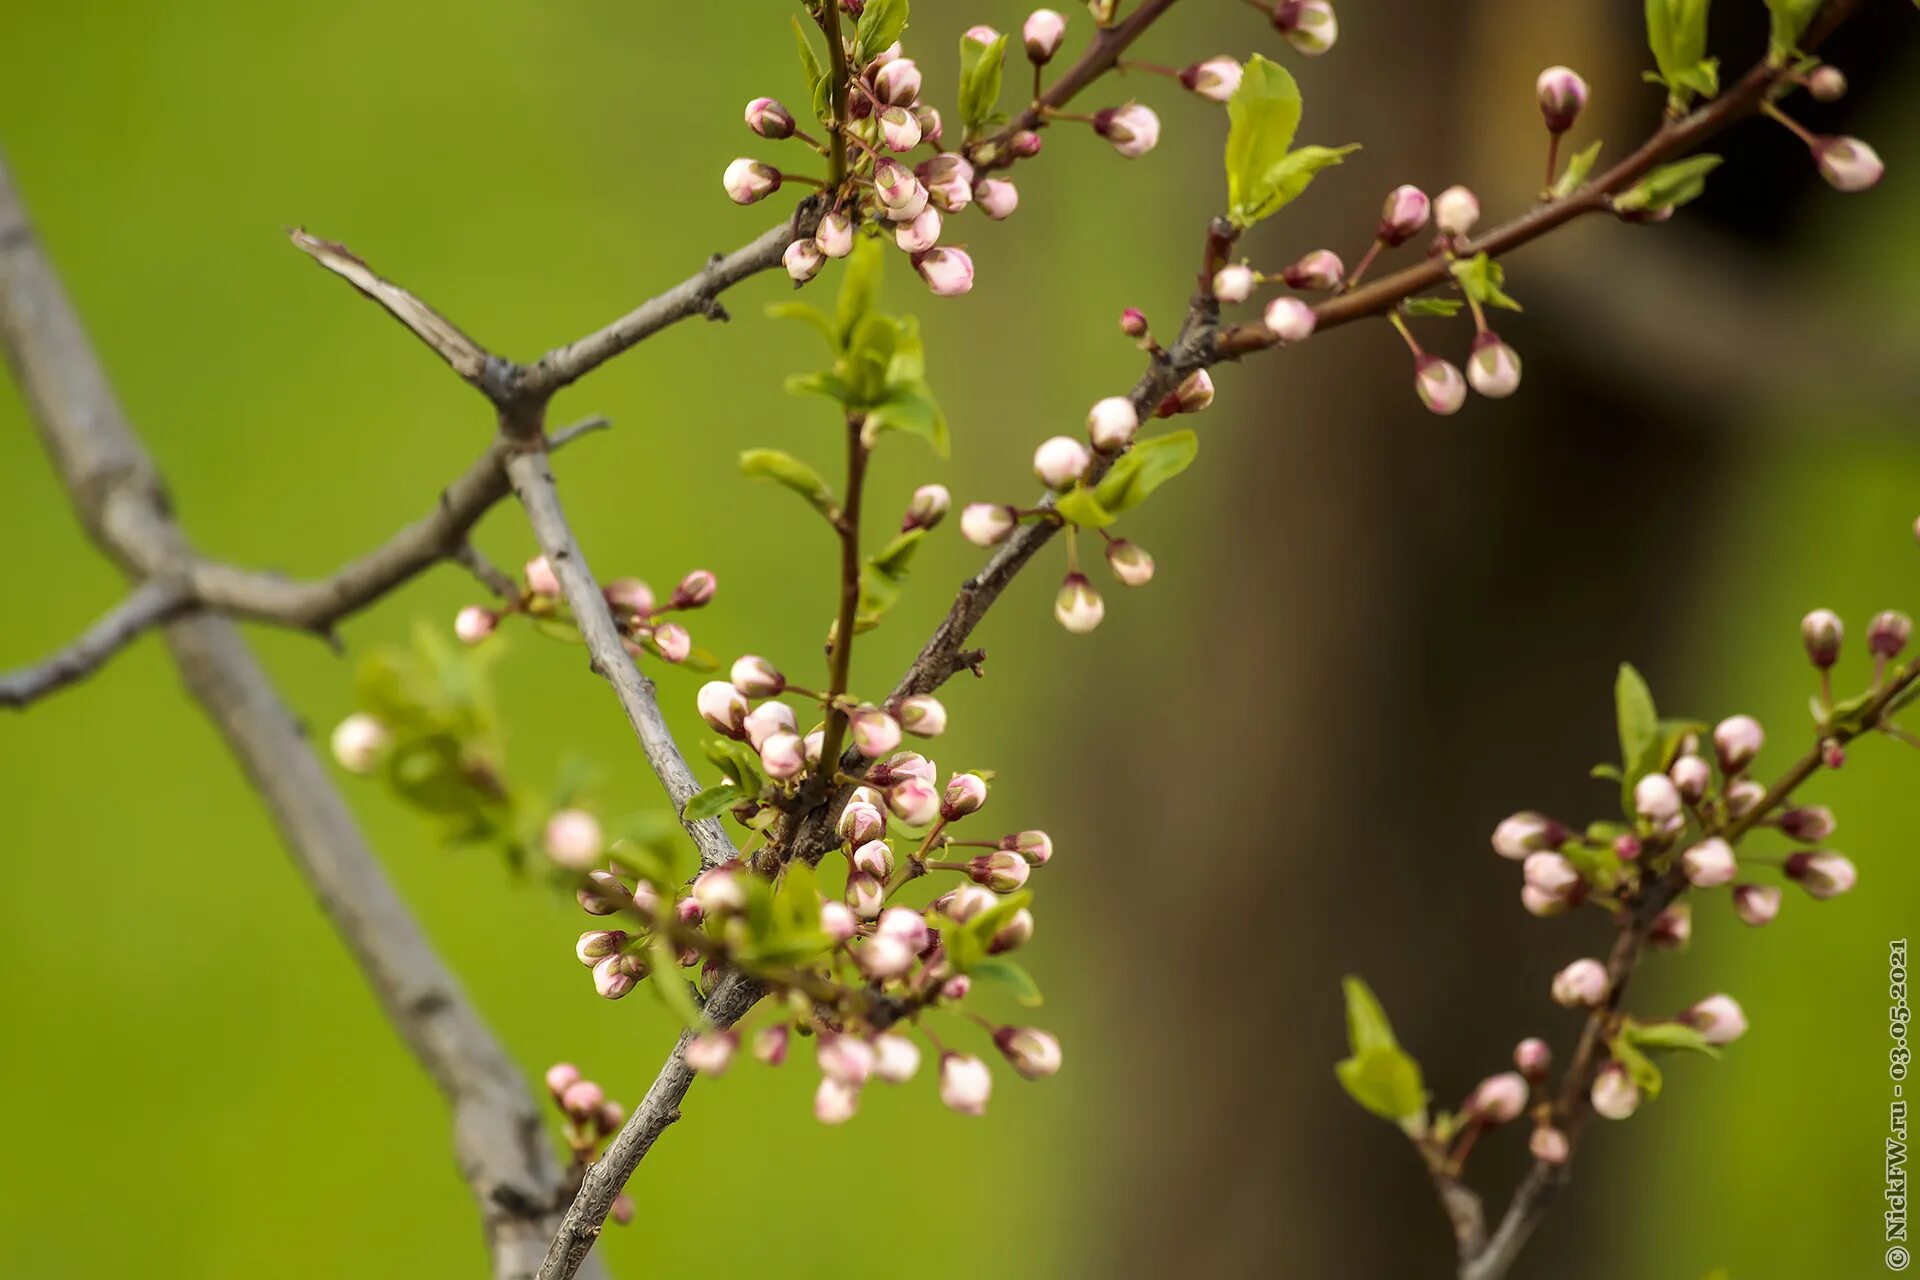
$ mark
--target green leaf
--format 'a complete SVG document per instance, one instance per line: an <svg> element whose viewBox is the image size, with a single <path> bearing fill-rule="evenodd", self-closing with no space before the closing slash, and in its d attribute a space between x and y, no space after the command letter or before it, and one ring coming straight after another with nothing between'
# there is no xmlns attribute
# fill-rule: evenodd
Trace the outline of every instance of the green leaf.
<svg viewBox="0 0 1920 1280"><path fill-rule="evenodd" d="M731 783L724 783L717 786L704 789L689 799L682 813L683 818L690 821L719 817L747 798L740 787Z"/></svg>
<svg viewBox="0 0 1920 1280"><path fill-rule="evenodd" d="M709 760L731 781L741 787L748 798L758 796L767 783L762 772L758 753L746 743L728 739L712 739L703 742L703 750Z"/></svg>
<svg viewBox="0 0 1920 1280"><path fill-rule="evenodd" d="M1366 982L1357 976L1349 975L1343 979L1350 1050L1357 1055L1376 1048L1398 1048L1398 1043L1382 1006Z"/></svg>
<svg viewBox="0 0 1920 1280"><path fill-rule="evenodd" d="M1483 251L1469 260L1455 262L1450 270L1467 296L1484 307L1489 306L1516 311L1522 311L1520 304L1503 291L1504 268Z"/></svg>
<svg viewBox="0 0 1920 1280"><path fill-rule="evenodd" d="M740 456L741 472L749 477L769 479L797 493L827 519L834 520L838 513L834 498L824 479L811 467L784 451L762 448L743 451Z"/></svg>
<svg viewBox="0 0 1920 1280"><path fill-rule="evenodd" d="M855 398L853 391L843 379L830 372L817 372L813 373L790 375L784 381L784 389L791 394L802 395L808 394L821 395L847 405L851 404Z"/></svg>
<svg viewBox="0 0 1920 1280"><path fill-rule="evenodd" d="M677 953L671 948L663 931L657 929L648 941L648 953L652 983L663 1004L688 1028L697 1030L705 1028L705 1021L679 966Z"/></svg>
<svg viewBox="0 0 1920 1280"><path fill-rule="evenodd" d="M1420 1069L1416 1061L1398 1047L1382 1047L1359 1053L1336 1064L1336 1076L1352 1098L1368 1111L1398 1124L1409 1133L1419 1133L1425 1126L1426 1096Z"/></svg>
<svg viewBox="0 0 1920 1280"><path fill-rule="evenodd" d="M1136 442L1132 448L1118 459L1093 490L1100 507L1116 515L1136 507L1161 485L1186 469L1197 455L1198 441L1193 430L1182 430Z"/></svg>
<svg viewBox="0 0 1920 1280"><path fill-rule="evenodd" d="M950 451L949 427L943 412L932 396L931 390L923 381L891 388L882 400L866 412L866 430L875 434L885 431L898 431L924 439L939 457L946 458Z"/></svg>
<svg viewBox="0 0 1920 1280"><path fill-rule="evenodd" d="M837 353L839 348L839 336L834 324L820 309L807 303L798 301L788 301L768 305L764 311L770 318L799 320L815 327L826 340L830 348Z"/></svg>
<svg viewBox="0 0 1920 1280"><path fill-rule="evenodd" d="M1028 971L1015 961L1002 957L989 957L978 961L970 968L969 975L975 978L998 982L1011 988L1017 1001L1024 1006L1037 1007L1043 1003L1042 992Z"/></svg>
<svg viewBox="0 0 1920 1280"><path fill-rule="evenodd" d="M1055 511L1071 523L1086 528L1105 528L1113 523L1118 517L1104 508L1092 489L1079 487L1060 495L1055 502Z"/></svg>
<svg viewBox="0 0 1920 1280"><path fill-rule="evenodd" d="M960 115L966 132L970 135L993 122L1002 87L1002 71L1007 37L1002 35L989 44L964 36L961 41Z"/></svg>
<svg viewBox="0 0 1920 1280"><path fill-rule="evenodd" d="M1617 676L1615 691L1617 731L1621 752L1624 794L1630 807L1632 787L1646 774L1659 771L1662 742L1658 718L1650 688L1632 664L1622 663Z"/></svg>
<svg viewBox="0 0 1920 1280"><path fill-rule="evenodd" d="M860 596L855 623L856 635L872 629L899 599L912 558L927 531L923 529L912 529L897 535L880 552L869 558L862 571L860 583Z"/></svg>
<svg viewBox="0 0 1920 1280"><path fill-rule="evenodd" d="M1697 197L1704 191L1706 175L1722 163L1721 156L1702 154L1656 168L1630 190L1615 198L1614 207L1619 210L1659 209L1684 205Z"/></svg>
<svg viewBox="0 0 1920 1280"><path fill-rule="evenodd" d="M1461 300L1448 298L1416 298L1407 300L1401 308L1406 315L1414 317L1451 317L1457 315L1465 304Z"/></svg>
<svg viewBox="0 0 1920 1280"><path fill-rule="evenodd" d="M1603 146L1601 141L1597 140L1569 158L1563 171L1553 184L1551 193L1557 198L1564 198L1572 194L1584 184L1597 161Z"/></svg>
<svg viewBox="0 0 1920 1280"><path fill-rule="evenodd" d="M892 577L901 577L906 573L915 552L926 536L927 528L917 527L896 535L882 550L871 557L869 563L878 571Z"/></svg>
<svg viewBox="0 0 1920 1280"><path fill-rule="evenodd" d="M1649 1101L1657 1098L1662 1087L1663 1079L1659 1068L1623 1033L1612 1038L1608 1044L1614 1060L1626 1070L1628 1076Z"/></svg>
<svg viewBox="0 0 1920 1280"><path fill-rule="evenodd" d="M774 896L776 922L788 930L809 931L818 929L820 920L820 900L815 873L802 859L793 859L786 864Z"/></svg>
<svg viewBox="0 0 1920 1280"><path fill-rule="evenodd" d="M796 14L791 19L798 47L800 60L809 90L809 98L814 104L815 114L824 124L830 112L821 109L825 95L823 91L828 85L827 77L805 29Z"/></svg>
<svg viewBox="0 0 1920 1280"><path fill-rule="evenodd" d="M864 67L899 38L907 23L909 6L906 0L869 0L858 20L855 31L855 53L854 62L857 67Z"/></svg>
<svg viewBox="0 0 1920 1280"><path fill-rule="evenodd" d="M1684 109L1691 94L1697 91L1711 97L1717 90L1717 65L1706 58L1709 0L1644 0L1648 42L1659 70L1660 82L1668 86L1673 104Z"/></svg>
<svg viewBox="0 0 1920 1280"><path fill-rule="evenodd" d="M1619 1034L1638 1048L1660 1052L1693 1052L1717 1059L1721 1056L1718 1048L1713 1045L1695 1028L1676 1022L1644 1024L1628 1022Z"/></svg>
<svg viewBox="0 0 1920 1280"><path fill-rule="evenodd" d="M1342 163L1344 156L1361 148L1359 144L1349 144L1338 148L1310 145L1289 152L1255 183L1251 191L1254 203L1241 226L1248 226L1275 213L1301 195L1320 170Z"/></svg>
<svg viewBox="0 0 1920 1280"><path fill-rule="evenodd" d="M862 410L878 403L888 390L888 375L901 338L901 325L890 316L868 313L853 326L836 369L848 386L853 397L849 407Z"/></svg>
<svg viewBox="0 0 1920 1280"><path fill-rule="evenodd" d="M1256 53L1245 65L1241 82L1227 105L1229 130L1225 153L1229 216L1243 228L1258 220L1266 176L1286 158L1302 116L1302 99L1295 79L1285 68Z"/></svg>
<svg viewBox="0 0 1920 1280"><path fill-rule="evenodd" d="M855 331L873 312L879 297L884 276L885 254L877 239L862 236L856 239L853 251L845 261L836 307L837 350L846 350Z"/></svg>
<svg viewBox="0 0 1920 1280"><path fill-rule="evenodd" d="M943 925L941 929L942 940L949 953L949 961L957 972L968 972L988 959L987 947L993 937L1021 909L1029 905L1033 897L1031 891L1021 891L1004 897L998 902L961 924Z"/></svg>

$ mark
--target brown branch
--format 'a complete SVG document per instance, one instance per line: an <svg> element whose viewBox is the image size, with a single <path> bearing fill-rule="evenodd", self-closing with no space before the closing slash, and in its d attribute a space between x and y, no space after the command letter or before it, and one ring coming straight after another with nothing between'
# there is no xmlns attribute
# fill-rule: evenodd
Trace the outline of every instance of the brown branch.
<svg viewBox="0 0 1920 1280"><path fill-rule="evenodd" d="M534 1099L521 1076L393 889L297 722L228 620L197 613L167 623L166 636L187 685L259 792L296 865L359 964L389 1020L449 1102L461 1173L481 1206L497 1278L520 1280L534 1272L554 1216L551 1206L562 1185ZM4 165L0 165L0 334L12 369L80 517L109 554L136 576L143 564L183 560L192 554L171 516L153 462L129 426L67 296L38 242Z"/></svg>
<svg viewBox="0 0 1920 1280"><path fill-rule="evenodd" d="M372 299L435 351L463 380L481 387L491 360L489 353L452 323L412 293L380 277L344 246L309 235L305 230L295 228L288 233L293 244Z"/></svg>
<svg viewBox="0 0 1920 1280"><path fill-rule="evenodd" d="M69 646L35 666L0 674L0 707L23 709L38 698L80 680L94 672L140 635L180 613L191 601L186 589L176 581L148 580L97 621Z"/></svg>

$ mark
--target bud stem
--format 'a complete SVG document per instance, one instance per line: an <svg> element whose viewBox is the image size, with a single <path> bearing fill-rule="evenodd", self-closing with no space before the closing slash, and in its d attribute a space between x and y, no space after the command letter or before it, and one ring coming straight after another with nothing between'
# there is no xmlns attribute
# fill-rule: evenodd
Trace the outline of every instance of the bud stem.
<svg viewBox="0 0 1920 1280"><path fill-rule="evenodd" d="M1424 356L1425 352L1412 334L1403 316L1397 311L1388 312L1389 321L1405 340L1416 360Z"/></svg>
<svg viewBox="0 0 1920 1280"><path fill-rule="evenodd" d="M1813 134L1791 118L1772 103L1763 101L1760 108L1763 113L1780 123L1811 148L1818 148L1819 141Z"/></svg>
<svg viewBox="0 0 1920 1280"><path fill-rule="evenodd" d="M1545 181L1543 195L1545 199L1550 200L1554 198L1552 194L1557 175L1559 147L1562 135L1560 131L1550 131L1546 160Z"/></svg>
<svg viewBox="0 0 1920 1280"><path fill-rule="evenodd" d="M1356 287L1384 246L1384 241L1377 237L1338 292L1348 292Z"/></svg>

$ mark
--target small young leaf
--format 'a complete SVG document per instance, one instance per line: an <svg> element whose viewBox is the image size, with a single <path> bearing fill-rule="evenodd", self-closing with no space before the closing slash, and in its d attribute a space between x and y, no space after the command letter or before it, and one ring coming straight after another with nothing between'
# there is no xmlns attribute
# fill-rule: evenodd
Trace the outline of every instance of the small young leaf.
<svg viewBox="0 0 1920 1280"><path fill-rule="evenodd" d="M836 307L837 349L847 349L857 328L871 315L878 300L884 277L885 254L878 241L870 237L856 238L853 251L845 261Z"/></svg>
<svg viewBox="0 0 1920 1280"><path fill-rule="evenodd" d="M1398 1044L1383 1008L1367 983L1357 976L1349 975L1343 981L1350 1050L1356 1055L1379 1047L1397 1048Z"/></svg>
<svg viewBox="0 0 1920 1280"><path fill-rule="evenodd" d="M1250 196L1253 204L1242 225L1250 225L1277 212L1302 194L1319 171L1342 162L1346 155L1361 148L1359 144L1349 144L1338 148L1310 145L1289 152L1254 183Z"/></svg>
<svg viewBox="0 0 1920 1280"><path fill-rule="evenodd" d="M1648 1101L1658 1097L1663 1081L1659 1068L1623 1033L1610 1040L1609 1045L1614 1060L1625 1069L1630 1080L1637 1085Z"/></svg>
<svg viewBox="0 0 1920 1280"><path fill-rule="evenodd" d="M1264 178L1287 156L1302 115L1302 100L1296 81L1286 69L1256 53L1245 65L1240 85L1227 103L1229 131L1225 152L1229 215L1238 226L1249 226L1260 217Z"/></svg>
<svg viewBox="0 0 1920 1280"><path fill-rule="evenodd" d="M1002 35L989 44L964 36L961 42L960 113L965 132L971 135L993 122L1002 85L1002 71L1007 37Z"/></svg>
<svg viewBox="0 0 1920 1280"><path fill-rule="evenodd" d="M1719 1050L1694 1028L1677 1022L1643 1024L1628 1022L1619 1033L1637 1047L1648 1050L1675 1052L1682 1051L1699 1053L1716 1059L1721 1056Z"/></svg>
<svg viewBox="0 0 1920 1280"><path fill-rule="evenodd" d="M1622 663L1617 676L1615 691L1617 731L1622 757L1624 786L1630 802L1632 786L1645 774L1659 770L1658 758L1662 745L1658 718L1650 688L1632 664Z"/></svg>
<svg viewBox="0 0 1920 1280"><path fill-rule="evenodd" d="M1630 190L1615 198L1614 208L1621 211L1653 210L1684 205L1699 196L1704 190L1706 175L1722 163L1722 158L1716 155L1702 154L1656 168Z"/></svg>
<svg viewBox="0 0 1920 1280"><path fill-rule="evenodd" d="M816 307L804 302L790 301L770 304L766 308L766 313L770 318L799 320L816 328L826 340L830 349L837 353L839 349L839 335L832 320Z"/></svg>
<svg viewBox="0 0 1920 1280"><path fill-rule="evenodd" d="M1058 514L1076 526L1099 529L1109 526L1117 519L1116 515L1103 508L1093 489L1079 487L1060 495L1055 502L1055 509Z"/></svg>
<svg viewBox="0 0 1920 1280"><path fill-rule="evenodd" d="M990 956L974 963L968 971L971 977L998 982L1011 988L1017 1001L1024 1006L1037 1007L1043 1003L1042 993L1029 972L1016 962L1006 958Z"/></svg>
<svg viewBox="0 0 1920 1280"><path fill-rule="evenodd" d="M791 19L798 47L801 64L808 86L810 99L816 103L816 115L825 123L828 112L818 109L824 95L822 91L827 82L826 74L805 30L797 15Z"/></svg>
<svg viewBox="0 0 1920 1280"><path fill-rule="evenodd" d="M1401 310L1410 317L1451 317L1457 315L1465 304L1461 300L1450 298L1415 298L1405 301Z"/></svg>
<svg viewBox="0 0 1920 1280"><path fill-rule="evenodd" d="M750 477L769 479L797 493L821 514L831 520L837 516L837 508L832 494L823 478L811 467L784 451L763 448L744 451L740 456L741 472Z"/></svg>
<svg viewBox="0 0 1920 1280"><path fill-rule="evenodd" d="M1118 460L1092 491L1101 508L1116 515L1136 507L1161 485L1186 469L1197 455L1198 441L1193 430L1182 430L1139 441Z"/></svg>
<svg viewBox="0 0 1920 1280"><path fill-rule="evenodd" d="M1709 0L1644 0L1649 45L1659 69L1659 80L1668 86L1673 104L1684 109L1692 93L1699 92L1711 97L1717 90L1717 65L1706 58Z"/></svg>
<svg viewBox="0 0 1920 1280"><path fill-rule="evenodd" d="M870 558L869 562L877 571L898 579L906 573L915 552L926 536L927 530L921 526L897 534L885 547Z"/></svg>
<svg viewBox="0 0 1920 1280"><path fill-rule="evenodd" d="M1361 1052L1336 1064L1336 1076L1354 1101L1372 1113L1395 1122L1410 1133L1418 1133L1425 1128L1426 1096L1420 1069L1416 1061L1397 1046L1381 1046Z"/></svg>
<svg viewBox="0 0 1920 1280"><path fill-rule="evenodd" d="M1451 266L1452 273L1466 295L1484 307L1489 306L1516 311L1523 310L1519 303L1503 291L1504 279L1504 268L1483 251L1469 260L1456 262Z"/></svg>
<svg viewBox="0 0 1920 1280"><path fill-rule="evenodd" d="M950 449L949 429L944 415L925 382L892 387L866 414L866 431L876 434L883 431L900 431L924 439L940 458L948 457Z"/></svg>
<svg viewBox="0 0 1920 1280"><path fill-rule="evenodd" d="M724 783L717 786L704 789L689 799L681 815L688 821L719 817L746 798L741 788L731 783Z"/></svg>
<svg viewBox="0 0 1920 1280"><path fill-rule="evenodd" d="M1597 141L1571 156L1561 174L1552 186L1552 194L1557 198L1564 198L1572 194L1584 184L1597 161L1603 146L1601 141Z"/></svg>
<svg viewBox="0 0 1920 1280"><path fill-rule="evenodd" d="M907 23L909 6L906 0L868 0L858 20L855 31L855 63L857 67L864 67L899 38Z"/></svg>
<svg viewBox="0 0 1920 1280"><path fill-rule="evenodd" d="M855 400L854 392L840 377L830 372L814 372L814 373L790 375L784 380L783 387L789 394L804 395L820 395L850 406Z"/></svg>

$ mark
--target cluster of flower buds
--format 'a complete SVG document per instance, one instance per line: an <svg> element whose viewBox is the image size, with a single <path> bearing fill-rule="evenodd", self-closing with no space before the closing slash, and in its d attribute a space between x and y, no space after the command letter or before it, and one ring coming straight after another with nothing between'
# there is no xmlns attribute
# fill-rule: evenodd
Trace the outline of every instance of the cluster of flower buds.
<svg viewBox="0 0 1920 1280"><path fill-rule="evenodd" d="M600 1085L584 1077L578 1067L571 1063L562 1062L549 1067L544 1077L549 1096L564 1121L563 1135L575 1166L583 1170L597 1159L602 1145L618 1132L627 1115L619 1102L608 1099ZM623 1191L616 1198L610 1215L617 1224L627 1225L634 1217L634 1201Z"/></svg>
<svg viewBox="0 0 1920 1280"><path fill-rule="evenodd" d="M603 586L603 595L631 654L650 653L670 663L685 662L692 650L690 634L680 623L663 619L667 613L697 609L712 601L718 585L714 574L702 568L686 575L663 604L658 601L650 585L637 578L619 578ZM503 618L517 613L533 619L566 622L572 617L556 573L545 555L528 560L524 570L524 588L517 598L498 608L470 604L456 613L454 632L463 643L476 646L494 634Z"/></svg>

